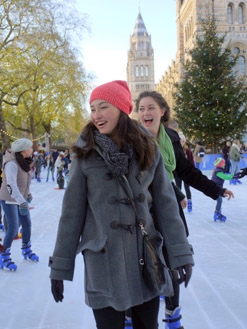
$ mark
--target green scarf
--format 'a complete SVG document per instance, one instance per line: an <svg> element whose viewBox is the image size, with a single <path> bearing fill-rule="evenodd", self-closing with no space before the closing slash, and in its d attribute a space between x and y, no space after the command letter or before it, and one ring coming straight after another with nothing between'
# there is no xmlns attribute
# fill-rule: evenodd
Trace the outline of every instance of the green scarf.
<svg viewBox="0 0 247 329"><path fill-rule="evenodd" d="M158 145L160 149L163 159L164 165L167 171L169 177L171 181L172 181L174 177L173 172L175 170L176 166L176 162L175 155L173 147L171 140L166 132L164 127L163 124L160 124L158 140Z"/></svg>

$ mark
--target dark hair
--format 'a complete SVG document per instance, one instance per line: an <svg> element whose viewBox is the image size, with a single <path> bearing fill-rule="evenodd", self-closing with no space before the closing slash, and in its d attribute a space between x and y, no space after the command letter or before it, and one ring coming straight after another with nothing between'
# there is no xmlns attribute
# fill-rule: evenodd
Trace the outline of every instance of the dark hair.
<svg viewBox="0 0 247 329"><path fill-rule="evenodd" d="M139 106L139 104L142 98L149 97L153 98L157 103L161 109L165 109L166 110L164 114L161 118L162 123L163 122L167 122L170 118L170 108L164 97L159 93L155 91L145 91L141 93L140 93L136 101L135 102L135 112L138 112Z"/></svg>
<svg viewBox="0 0 247 329"><path fill-rule="evenodd" d="M151 166L153 163L156 151L156 145L151 135L150 135L143 130L142 129L137 121L129 118L126 114L121 111L118 123L111 137L121 150L123 144L130 146L136 154L138 158L139 165L141 170L144 170ZM95 149L94 132L96 129L93 123L89 122L84 128L80 136L87 143L85 147L79 147L75 145L71 148L75 155L75 157L81 158L85 158Z"/></svg>

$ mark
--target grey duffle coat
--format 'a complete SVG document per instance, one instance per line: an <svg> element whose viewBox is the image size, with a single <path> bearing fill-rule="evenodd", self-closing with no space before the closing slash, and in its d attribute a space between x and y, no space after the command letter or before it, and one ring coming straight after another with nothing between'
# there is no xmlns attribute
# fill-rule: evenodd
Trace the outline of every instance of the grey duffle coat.
<svg viewBox="0 0 247 329"><path fill-rule="evenodd" d="M70 171L70 180L64 195L62 209L53 256L49 259L49 266L51 267L50 278L58 280L73 280L76 253L82 252L85 266L85 295L87 305L95 309L110 307L122 311L150 300L160 294L167 295L172 295L172 284L169 277L165 290L155 294L146 286L143 280L137 245L137 232L139 228L135 226L135 217L133 209L126 201L126 195L122 188L110 171L97 149L86 159L73 158ZM145 220L145 229L150 234L156 234L158 226L168 253L171 269L188 264L193 264L193 250L187 239L183 223L180 217L177 203L171 183L165 170L162 158L158 150L153 165L147 170L141 173L136 157L132 157L127 178L133 193L133 198L139 217Z"/></svg>

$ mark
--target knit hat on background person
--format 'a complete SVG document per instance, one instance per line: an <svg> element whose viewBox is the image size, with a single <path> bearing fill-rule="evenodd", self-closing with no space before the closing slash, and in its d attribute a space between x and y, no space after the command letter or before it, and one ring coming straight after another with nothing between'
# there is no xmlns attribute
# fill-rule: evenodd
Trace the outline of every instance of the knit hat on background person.
<svg viewBox="0 0 247 329"><path fill-rule="evenodd" d="M103 84L95 88L92 92L90 96L90 105L94 100L99 99L101 99L106 101L117 107L118 109L122 111L128 115L131 113L133 107L132 102L132 96L126 81L118 80L116 80L111 82Z"/></svg>
<svg viewBox="0 0 247 329"><path fill-rule="evenodd" d="M217 169L217 167L221 167L225 164L225 160L222 158L216 158L215 162L214 160L214 165Z"/></svg>
<svg viewBox="0 0 247 329"><path fill-rule="evenodd" d="M12 151L16 153L19 152L27 150L31 148L33 144L32 141L26 138L20 138L22 139L18 139L13 142L11 146Z"/></svg>

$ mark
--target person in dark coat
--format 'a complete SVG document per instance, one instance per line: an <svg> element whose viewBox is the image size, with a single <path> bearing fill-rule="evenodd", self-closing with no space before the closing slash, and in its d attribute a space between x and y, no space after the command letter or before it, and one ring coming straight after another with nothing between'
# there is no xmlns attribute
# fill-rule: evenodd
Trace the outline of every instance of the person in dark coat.
<svg viewBox="0 0 247 329"><path fill-rule="evenodd" d="M214 182L209 179L186 158L180 142L180 138L177 132L173 129L167 127L170 117L170 109L166 101L162 95L155 91L143 91L138 97L136 101L136 110L138 113L138 118L140 122L153 136L159 146L163 149L163 153L166 153L166 143L161 138L161 133L163 130L163 126L165 126L165 130L171 141L173 146L176 161L175 166L175 172L185 183L202 192L216 201L219 195L230 198L234 196L232 191L218 187ZM166 308L165 312L166 318L165 320L167 328L174 328L175 324L178 329L181 325L180 320L181 319L179 301L179 282L174 274L173 279L174 296L165 298L166 304ZM180 214L186 229L188 235L189 233L185 217L183 210L178 202L180 209ZM170 142L166 139L168 144Z"/></svg>
<svg viewBox="0 0 247 329"><path fill-rule="evenodd" d="M231 143L228 139L222 149L222 151L223 157L225 161L225 166L224 170L226 173L230 173L231 163L230 164L229 154L231 146Z"/></svg>
<svg viewBox="0 0 247 329"><path fill-rule="evenodd" d="M118 80L104 84L94 89L90 97L91 121L87 124L72 151L73 159L70 170L70 179L65 193L54 252L49 261L52 293L56 302L63 301L63 280L73 280L76 253L82 253L84 258L86 303L93 309L97 329L123 329L125 320L125 312L131 307L134 328L157 329L158 324L159 298L161 294L169 295L173 294L171 278L167 275L167 281L163 280L162 286L157 289L147 284L143 275L143 239L141 227L145 229L151 238L161 236L160 245L155 252L164 261L161 247L166 246L171 268L179 273L180 279L187 285L192 273L193 251L187 239L184 227L180 217L174 192L160 153L151 136L135 121L128 118L132 108L132 99L127 82ZM137 217L133 209L133 203L136 209Z"/></svg>
<svg viewBox="0 0 247 329"><path fill-rule="evenodd" d="M194 167L194 163L193 154L189 147L188 147L186 143L186 139L183 133L181 131L179 132L178 133L180 138L180 142L184 151L185 157L188 158ZM192 212L192 194L190 188L190 187L187 183L183 182L187 200L187 208L188 212ZM182 180L175 172L174 176L175 178L176 184L181 190L182 186Z"/></svg>

